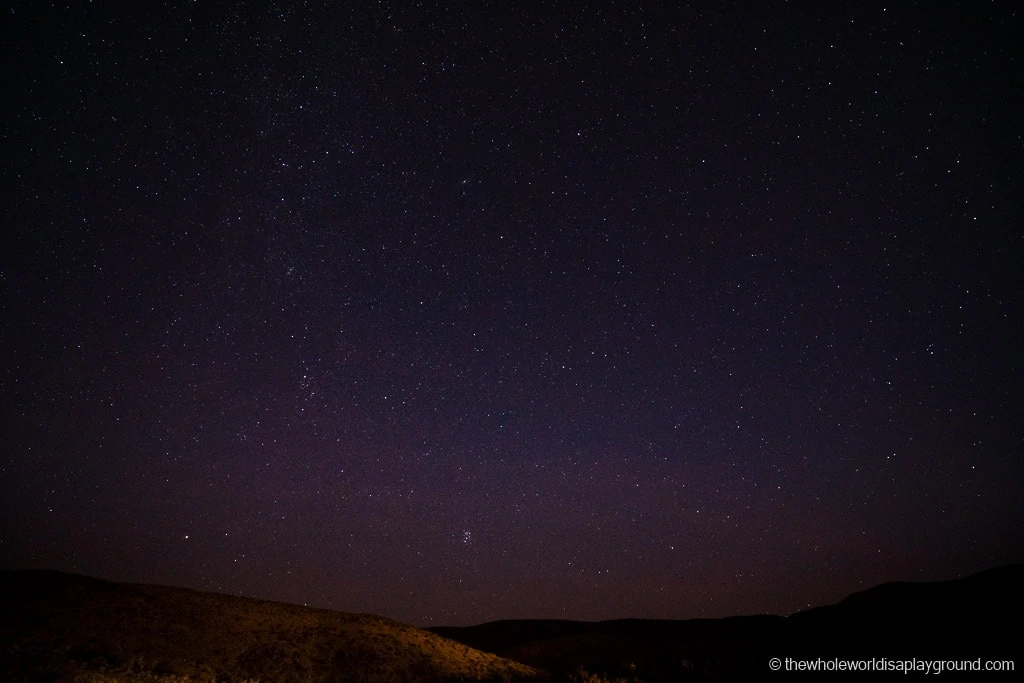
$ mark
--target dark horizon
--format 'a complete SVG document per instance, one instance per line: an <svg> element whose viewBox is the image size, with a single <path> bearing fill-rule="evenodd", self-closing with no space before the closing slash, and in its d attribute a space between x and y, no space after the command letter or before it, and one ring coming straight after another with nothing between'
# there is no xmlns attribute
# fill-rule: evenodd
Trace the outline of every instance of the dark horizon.
<svg viewBox="0 0 1024 683"><path fill-rule="evenodd" d="M1 28L9 86L3 113L5 233L0 258L0 429L0 568L46 568L136 583L172 585L388 617L410 624L469 625L510 618L606 619L788 614L890 581L939 581L1024 561L1022 335L1022 76L1019 10L1009 3L830 7L661 4L437 7L419 3L118 7L96 4L46 8L18 2Z"/></svg>
<svg viewBox="0 0 1024 683"><path fill-rule="evenodd" d="M894 610L904 618L921 621L923 616L912 611L911 606L927 605L929 610L943 611L942 602L934 600L936 596L956 603L955 618L947 613L945 618L953 622L962 617L961 610L968 608L979 615L1002 608L1011 610L1022 595L1021 580L1024 576L1024 563L1011 563L952 578L933 581L891 581L851 591L835 602L811 605L789 614L756 613L673 619L650 619L639 617L623 617L604 620L581 620L538 618L502 619L466 625L398 623L444 634L449 629L460 630L466 627L493 626L501 624L555 622L598 625L619 622L702 622L720 620L729 621L765 618L783 620L796 618L799 623L813 623L813 615L838 607L843 608L845 616L858 612L877 618L879 610ZM40 595L57 594L80 581L97 582L122 588L137 587L191 591L314 609L336 610L319 606L284 602L257 596L165 584L151 584L128 581L116 581L102 577L40 568L0 569L0 578L16 586L34 586L28 592ZM347 614L393 618L378 614L341 612ZM19 596L12 592L7 598L16 600ZM6 582L1 588L10 589Z"/></svg>

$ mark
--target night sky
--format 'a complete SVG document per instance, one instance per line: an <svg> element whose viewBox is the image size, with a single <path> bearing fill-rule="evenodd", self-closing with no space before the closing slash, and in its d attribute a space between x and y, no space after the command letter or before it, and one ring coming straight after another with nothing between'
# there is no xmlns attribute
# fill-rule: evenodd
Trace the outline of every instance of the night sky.
<svg viewBox="0 0 1024 683"><path fill-rule="evenodd" d="M390 617L418 625L463 625L504 618L683 618L793 612L884 581L946 579L1024 558L1024 336L1022 332L1024 67L1019 3L609 3L168 3L8 2L2 22L2 232L0 254L0 566L61 569L116 580L177 585Z"/></svg>

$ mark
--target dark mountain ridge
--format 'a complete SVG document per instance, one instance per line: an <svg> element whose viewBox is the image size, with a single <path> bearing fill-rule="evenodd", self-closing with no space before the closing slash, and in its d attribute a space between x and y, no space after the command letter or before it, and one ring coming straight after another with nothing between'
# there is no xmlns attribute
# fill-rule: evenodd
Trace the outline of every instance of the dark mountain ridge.
<svg viewBox="0 0 1024 683"><path fill-rule="evenodd" d="M755 615L720 619L656 620L629 619L594 622L546 620L497 621L470 627L434 627L431 631L471 646L549 671L568 674L579 669L628 680L757 680L772 676L767 664L771 658L868 657L940 659L1013 658L1020 653L1024 635L1020 619L1024 611L1024 565L1011 565L952 580L926 583L902 582L887 583L849 595L837 604L808 609L789 616Z"/></svg>
<svg viewBox="0 0 1024 683"><path fill-rule="evenodd" d="M51 571L0 571L0 679L15 681L253 681L625 681L631 683L668 681L759 680L772 677L770 658L1016 659L1024 641L1020 619L1024 605L1024 565L1010 565L954 580L928 583L895 582L854 593L837 603L783 616L764 615L682 620L623 619L597 622L557 620L507 620L466 627L415 628L375 615L343 613L179 588L117 583Z"/></svg>

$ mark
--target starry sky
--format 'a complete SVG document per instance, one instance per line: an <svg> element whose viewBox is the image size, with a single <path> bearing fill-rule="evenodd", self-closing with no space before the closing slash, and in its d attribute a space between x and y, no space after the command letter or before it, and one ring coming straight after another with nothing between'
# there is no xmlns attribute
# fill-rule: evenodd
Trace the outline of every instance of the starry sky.
<svg viewBox="0 0 1024 683"><path fill-rule="evenodd" d="M1022 400L1022 77L1020 8L1013 2L786 3L480 2L113 3L7 3L1 25L4 73L0 327L0 566L60 569L118 580L179 585L395 618L416 625L464 625L504 618L683 618L791 612L888 580L938 580L1024 559Z"/></svg>

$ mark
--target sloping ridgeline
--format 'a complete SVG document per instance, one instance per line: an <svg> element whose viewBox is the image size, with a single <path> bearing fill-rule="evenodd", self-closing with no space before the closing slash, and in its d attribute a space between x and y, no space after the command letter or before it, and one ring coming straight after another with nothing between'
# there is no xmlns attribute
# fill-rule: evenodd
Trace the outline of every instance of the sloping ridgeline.
<svg viewBox="0 0 1024 683"><path fill-rule="evenodd" d="M809 609L787 617L767 615L685 620L649 620L629 619L599 622L544 620L516 620L493 622L470 627L437 627L430 630L471 646L549 671L563 680L617 680L657 683L664 681L753 681L785 677L785 671L775 675L768 668L770 658L814 659L818 658L965 659L1017 660L1017 667L1024 666L1020 655L1024 638L1024 565L1009 565L949 581L887 583L849 596L837 604Z"/></svg>
<svg viewBox="0 0 1024 683"><path fill-rule="evenodd" d="M513 681L534 679L538 674L529 667L481 652L426 631L373 615L351 614L176 588L116 583L50 571L0 571L0 679L7 681L263 681L366 681L370 682L441 681Z"/></svg>

